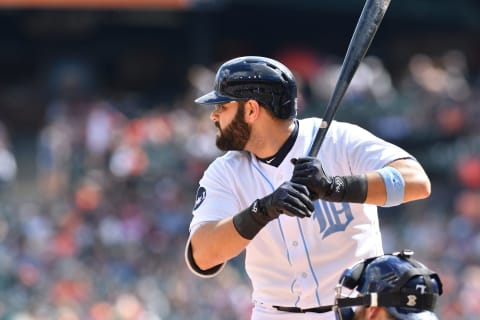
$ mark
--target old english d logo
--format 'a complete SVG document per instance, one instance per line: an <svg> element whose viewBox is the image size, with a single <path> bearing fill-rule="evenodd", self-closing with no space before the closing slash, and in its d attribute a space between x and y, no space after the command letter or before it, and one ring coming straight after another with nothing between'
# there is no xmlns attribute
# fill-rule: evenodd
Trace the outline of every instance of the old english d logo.
<svg viewBox="0 0 480 320"><path fill-rule="evenodd" d="M332 233L344 231L348 225L353 219L353 214L352 214L350 205L347 203L336 203L323 201L319 200L314 202L315 211L314 218L318 222L320 227L320 231L323 235L322 238L325 238L332 234Z"/></svg>

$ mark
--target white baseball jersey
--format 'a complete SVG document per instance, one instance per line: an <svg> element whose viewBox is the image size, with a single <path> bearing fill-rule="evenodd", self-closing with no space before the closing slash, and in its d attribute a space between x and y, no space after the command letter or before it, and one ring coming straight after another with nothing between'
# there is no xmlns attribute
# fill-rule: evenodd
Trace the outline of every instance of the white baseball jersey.
<svg viewBox="0 0 480 320"><path fill-rule="evenodd" d="M307 308L332 304L334 300L334 289L343 270L362 259L383 254L380 230L376 205L326 202L320 200L314 202L315 211L311 218L302 219L283 215L267 224L255 237L246 248L245 267L253 286L252 300L255 304L252 319L281 319L287 315L271 308L277 306ZM191 233L204 222L221 220L237 213L249 206L254 200L270 194L281 184L291 178L294 169L289 159L307 156L321 121L318 117L300 120L297 140L278 168L257 160L255 156L247 152L231 151L213 161L205 172L200 182L190 228ZM409 153L353 124L332 121L318 156L328 176L344 176L360 174L379 169L396 159L413 158ZM290 314L288 319L331 319L334 313L303 316ZM192 271L203 277L192 265L187 259ZM220 267L216 272L206 276L213 276L220 272ZM269 318L265 314L274 315Z"/></svg>

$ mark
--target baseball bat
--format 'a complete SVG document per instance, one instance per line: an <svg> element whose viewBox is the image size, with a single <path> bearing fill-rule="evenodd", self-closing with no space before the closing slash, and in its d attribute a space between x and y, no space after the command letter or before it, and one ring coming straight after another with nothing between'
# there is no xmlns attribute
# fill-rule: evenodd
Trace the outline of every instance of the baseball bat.
<svg viewBox="0 0 480 320"><path fill-rule="evenodd" d="M325 111L320 128L317 132L308 156L313 157L317 155L332 121L336 113L348 87L357 69L364 57L371 43L389 5L390 0L366 0L360 16L351 39L341 67L339 75L332 94Z"/></svg>

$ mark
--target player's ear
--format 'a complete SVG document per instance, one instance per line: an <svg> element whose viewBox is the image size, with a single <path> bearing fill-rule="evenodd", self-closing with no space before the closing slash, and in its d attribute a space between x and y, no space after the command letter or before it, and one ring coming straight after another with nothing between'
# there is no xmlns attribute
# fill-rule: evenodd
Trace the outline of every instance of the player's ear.
<svg viewBox="0 0 480 320"><path fill-rule="evenodd" d="M245 119L247 122L251 122L257 119L260 113L260 106L256 100L249 100L245 102Z"/></svg>

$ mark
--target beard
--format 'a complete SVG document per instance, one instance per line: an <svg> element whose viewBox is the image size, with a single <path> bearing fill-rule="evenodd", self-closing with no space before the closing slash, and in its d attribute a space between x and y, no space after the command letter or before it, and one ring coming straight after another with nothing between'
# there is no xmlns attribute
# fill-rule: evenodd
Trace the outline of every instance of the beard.
<svg viewBox="0 0 480 320"><path fill-rule="evenodd" d="M251 127L245 122L244 118L244 114L245 102L239 102L239 106L236 113L234 118L230 124L222 130L218 122L214 123L219 130L219 134L216 139L216 145L220 150L225 151L236 150L238 151L243 150L250 137L251 131Z"/></svg>

